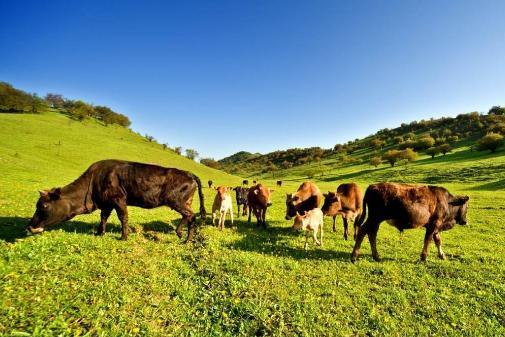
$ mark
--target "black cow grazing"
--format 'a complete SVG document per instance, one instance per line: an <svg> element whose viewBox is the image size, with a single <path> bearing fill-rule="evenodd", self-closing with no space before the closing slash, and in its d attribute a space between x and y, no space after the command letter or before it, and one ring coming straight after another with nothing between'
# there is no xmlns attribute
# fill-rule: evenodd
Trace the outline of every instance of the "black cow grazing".
<svg viewBox="0 0 505 337"><path fill-rule="evenodd" d="M433 238L438 250L439 258L445 259L445 255L442 250L440 232L451 229L456 224L465 225L467 221L468 196L453 196L444 187L430 186L418 186L402 184L381 183L368 186L365 193L363 205L363 212L357 222L359 228L354 248L352 254L352 262L356 260L359 253L360 246L365 235L368 235L371 246L373 258L377 261L380 259L376 246L377 233L381 222L386 221L400 230L422 227L426 228L423 249L421 255L421 261L425 261L428 253L428 247ZM368 208L369 215L363 225Z"/></svg>
<svg viewBox="0 0 505 337"><path fill-rule="evenodd" d="M197 188L200 201L200 214L204 222L205 216L204 199L200 179L191 173L174 168L168 168L147 164L116 160L105 160L94 163L75 181L64 187L40 192L40 197L36 205L36 210L27 229L32 233L39 233L44 231L45 227L68 220L79 214L91 213L97 208L101 210L101 221L97 232L98 236L104 234L107 220L114 208L122 225L122 239L126 240L128 235L128 219L127 206L136 206L149 209L161 206L168 206L182 215L182 219L176 230L177 236L182 237L182 228L185 223L188 227L187 241L191 241L194 237L195 225L195 216L191 207L194 193Z"/></svg>
<svg viewBox="0 0 505 337"><path fill-rule="evenodd" d="M213 181L212 180L208 180L208 187L211 188L213 183Z"/></svg>
<svg viewBox="0 0 505 337"><path fill-rule="evenodd" d="M256 185L257 183L257 181L255 180L253 180L253 185Z"/></svg>
<svg viewBox="0 0 505 337"><path fill-rule="evenodd" d="M282 180L279 180L276 182L277 186L281 187L282 185Z"/></svg>
<svg viewBox="0 0 505 337"><path fill-rule="evenodd" d="M242 183L242 185L247 186L248 184L248 180L243 180Z"/></svg>
<svg viewBox="0 0 505 337"><path fill-rule="evenodd" d="M240 215L240 206L243 205L242 215L245 216L249 213L247 213L248 205L248 199L247 195L248 195L249 188L237 186L237 187L233 188L233 189L236 193L237 213L237 217L241 216Z"/></svg>

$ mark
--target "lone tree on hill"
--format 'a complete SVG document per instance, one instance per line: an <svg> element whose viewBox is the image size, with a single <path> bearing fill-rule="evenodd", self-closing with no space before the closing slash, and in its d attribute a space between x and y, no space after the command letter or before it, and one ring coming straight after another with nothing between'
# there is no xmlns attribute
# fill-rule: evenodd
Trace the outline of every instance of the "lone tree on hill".
<svg viewBox="0 0 505 337"><path fill-rule="evenodd" d="M438 147L439 151L445 156L447 153L452 151L452 147L448 144L443 144L439 146Z"/></svg>
<svg viewBox="0 0 505 337"><path fill-rule="evenodd" d="M377 156L375 156L370 159L370 164L376 168L382 163L382 161L381 157Z"/></svg>
<svg viewBox="0 0 505 337"><path fill-rule="evenodd" d="M430 155L433 160L434 158L434 157L440 153L440 149L437 147L430 147L430 148L426 150L426 154Z"/></svg>
<svg viewBox="0 0 505 337"><path fill-rule="evenodd" d="M187 149L185 150L186 154L186 157L192 160L195 160L199 155L199 154L196 150L192 149Z"/></svg>
<svg viewBox="0 0 505 337"><path fill-rule="evenodd" d="M504 140L503 142L504 137L502 135L495 133L488 133L488 134L481 138L478 142L478 150L482 151L489 150L493 153L499 148L504 145L503 144Z"/></svg>
<svg viewBox="0 0 505 337"><path fill-rule="evenodd" d="M394 167L395 163L400 159L400 151L396 150L389 150L384 153L383 158L386 161L392 166L390 167Z"/></svg>

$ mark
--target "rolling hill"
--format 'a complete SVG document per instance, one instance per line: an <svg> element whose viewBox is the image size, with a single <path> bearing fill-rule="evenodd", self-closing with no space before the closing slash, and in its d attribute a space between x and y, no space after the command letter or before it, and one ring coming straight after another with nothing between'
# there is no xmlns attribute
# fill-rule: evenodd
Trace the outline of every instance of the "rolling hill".
<svg viewBox="0 0 505 337"><path fill-rule="evenodd" d="M125 241L119 240L119 223L115 215L111 216L107 234L101 238L93 235L99 219L98 212L81 216L50 228L41 235L27 236L24 229L33 212L38 190L72 182L93 161L111 157L148 162L190 170L203 180L212 179L218 184L240 184L240 178L200 165L122 127L102 124L90 119L78 122L56 113L0 115L0 335L13 336L307 336L378 336L385 335L496 336L505 334L505 226L503 219L505 200L505 152L492 153L471 151L472 140L459 140L453 152L434 158L422 154L415 162L390 167L384 164L375 168L364 162L342 161L337 153L283 170L254 174L270 187L279 176L284 182L274 193L267 215L268 229L259 229L242 217L235 219L234 226L227 220L223 232L210 225L200 227L196 242L184 246L173 232L180 216L164 207L151 210L129 207L129 222L138 230ZM432 244L427 263L418 263L424 235L424 230L405 231L402 235L385 223L379 231L378 248L384 262L372 262L369 243L364 241L360 258L356 264L349 263L353 240L343 241L341 219L336 233L331 231L331 219L326 219L323 247L311 245L304 251L302 235L291 230L292 223L285 220L285 194L294 191L309 174L323 191L334 190L341 182L356 181L362 189L377 181L427 182L442 185L455 194L464 194L470 197L468 224L442 233L443 247L449 260L438 260ZM215 190L205 187L205 202L209 212ZM369 157L370 149L356 149L349 158Z"/></svg>

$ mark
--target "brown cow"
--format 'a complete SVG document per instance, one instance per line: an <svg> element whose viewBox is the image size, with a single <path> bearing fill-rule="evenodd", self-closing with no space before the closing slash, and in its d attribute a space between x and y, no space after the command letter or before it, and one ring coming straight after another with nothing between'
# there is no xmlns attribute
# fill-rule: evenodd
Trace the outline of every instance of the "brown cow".
<svg viewBox="0 0 505 337"><path fill-rule="evenodd" d="M380 260L376 245L377 232L382 221L386 221L400 230L422 227L426 228L424 243L421 255L421 261L425 261L428 253L428 247L433 238L438 250L439 258L445 259L445 255L442 250L440 232L451 229L456 224L465 225L467 221L468 196L452 196L445 188L436 186L419 186L403 184L381 183L368 186L365 194L363 212L357 222L359 228L354 248L352 254L353 263L357 258L361 244L365 235L368 235L374 260ZM367 208L369 213L365 223L363 224L366 216Z"/></svg>
<svg viewBox="0 0 505 337"><path fill-rule="evenodd" d="M303 215L305 212L319 207L323 199L323 195L321 193L319 189L314 183L310 182L303 182L295 193L289 194L286 195L286 214L285 219L289 220L297 215L297 213Z"/></svg>
<svg viewBox="0 0 505 337"><path fill-rule="evenodd" d="M265 220L267 207L271 206L271 200L270 202L271 193L275 191L261 184L257 184L249 189L248 194L248 202L249 212L248 223L252 222L251 221L251 215L253 212L257 219L257 225L260 226L266 227L266 222Z"/></svg>
<svg viewBox="0 0 505 337"><path fill-rule="evenodd" d="M222 186L219 186L215 188L217 192L213 202L212 211L212 223L214 226L216 217L216 213L219 213L219 221L218 226L222 231L224 228L224 224L227 212L229 213L231 221L231 225L233 226L233 220L232 199L230 193L229 195L230 188Z"/></svg>
<svg viewBox="0 0 505 337"><path fill-rule="evenodd" d="M363 195L361 190L357 184L353 183L345 183L338 186L336 193L331 191L324 195L325 199L322 209L324 215L333 217L333 231L336 231L335 223L337 215L341 215L343 220L344 230L344 239L347 240L348 236L348 220L354 221L354 239L356 239L357 232L357 228L355 220L361 215L362 209Z"/></svg>

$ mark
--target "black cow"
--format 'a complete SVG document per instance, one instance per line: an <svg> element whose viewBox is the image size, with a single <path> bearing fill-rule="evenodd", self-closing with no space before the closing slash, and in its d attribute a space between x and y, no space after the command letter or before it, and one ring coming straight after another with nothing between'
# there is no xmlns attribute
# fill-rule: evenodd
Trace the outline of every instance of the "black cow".
<svg viewBox="0 0 505 337"><path fill-rule="evenodd" d="M208 180L208 187L211 188L213 183L213 181L212 180Z"/></svg>
<svg viewBox="0 0 505 337"><path fill-rule="evenodd" d="M248 184L248 180L243 180L242 183L242 185L247 186Z"/></svg>
<svg viewBox="0 0 505 337"><path fill-rule="evenodd" d="M147 164L116 160L105 160L94 163L76 180L70 184L60 188L40 192L40 197L36 205L36 210L27 229L32 233L44 232L44 227L68 220L79 214L91 213L97 208L101 210L101 221L97 232L98 236L104 234L107 220L114 208L122 225L122 239L126 240L128 235L128 220L127 205L151 209L160 206L168 206L182 215L182 219L176 230L177 236L182 237L182 226L187 223L188 229L188 236L186 241L190 241L194 238L195 222L195 216L191 207L194 193L197 188L200 201L200 213L203 222L205 216L204 199L200 179L192 173L173 168L168 168Z"/></svg>
<svg viewBox="0 0 505 337"><path fill-rule="evenodd" d="M240 215L240 206L243 205L243 208L242 215L246 216L248 213L247 214L248 204L248 199L247 195L248 195L249 188L237 186L238 187L233 188L233 189L236 193L237 213L237 217L241 216Z"/></svg>
<svg viewBox="0 0 505 337"><path fill-rule="evenodd" d="M277 186L281 187L282 185L282 180L279 180L276 182Z"/></svg>

